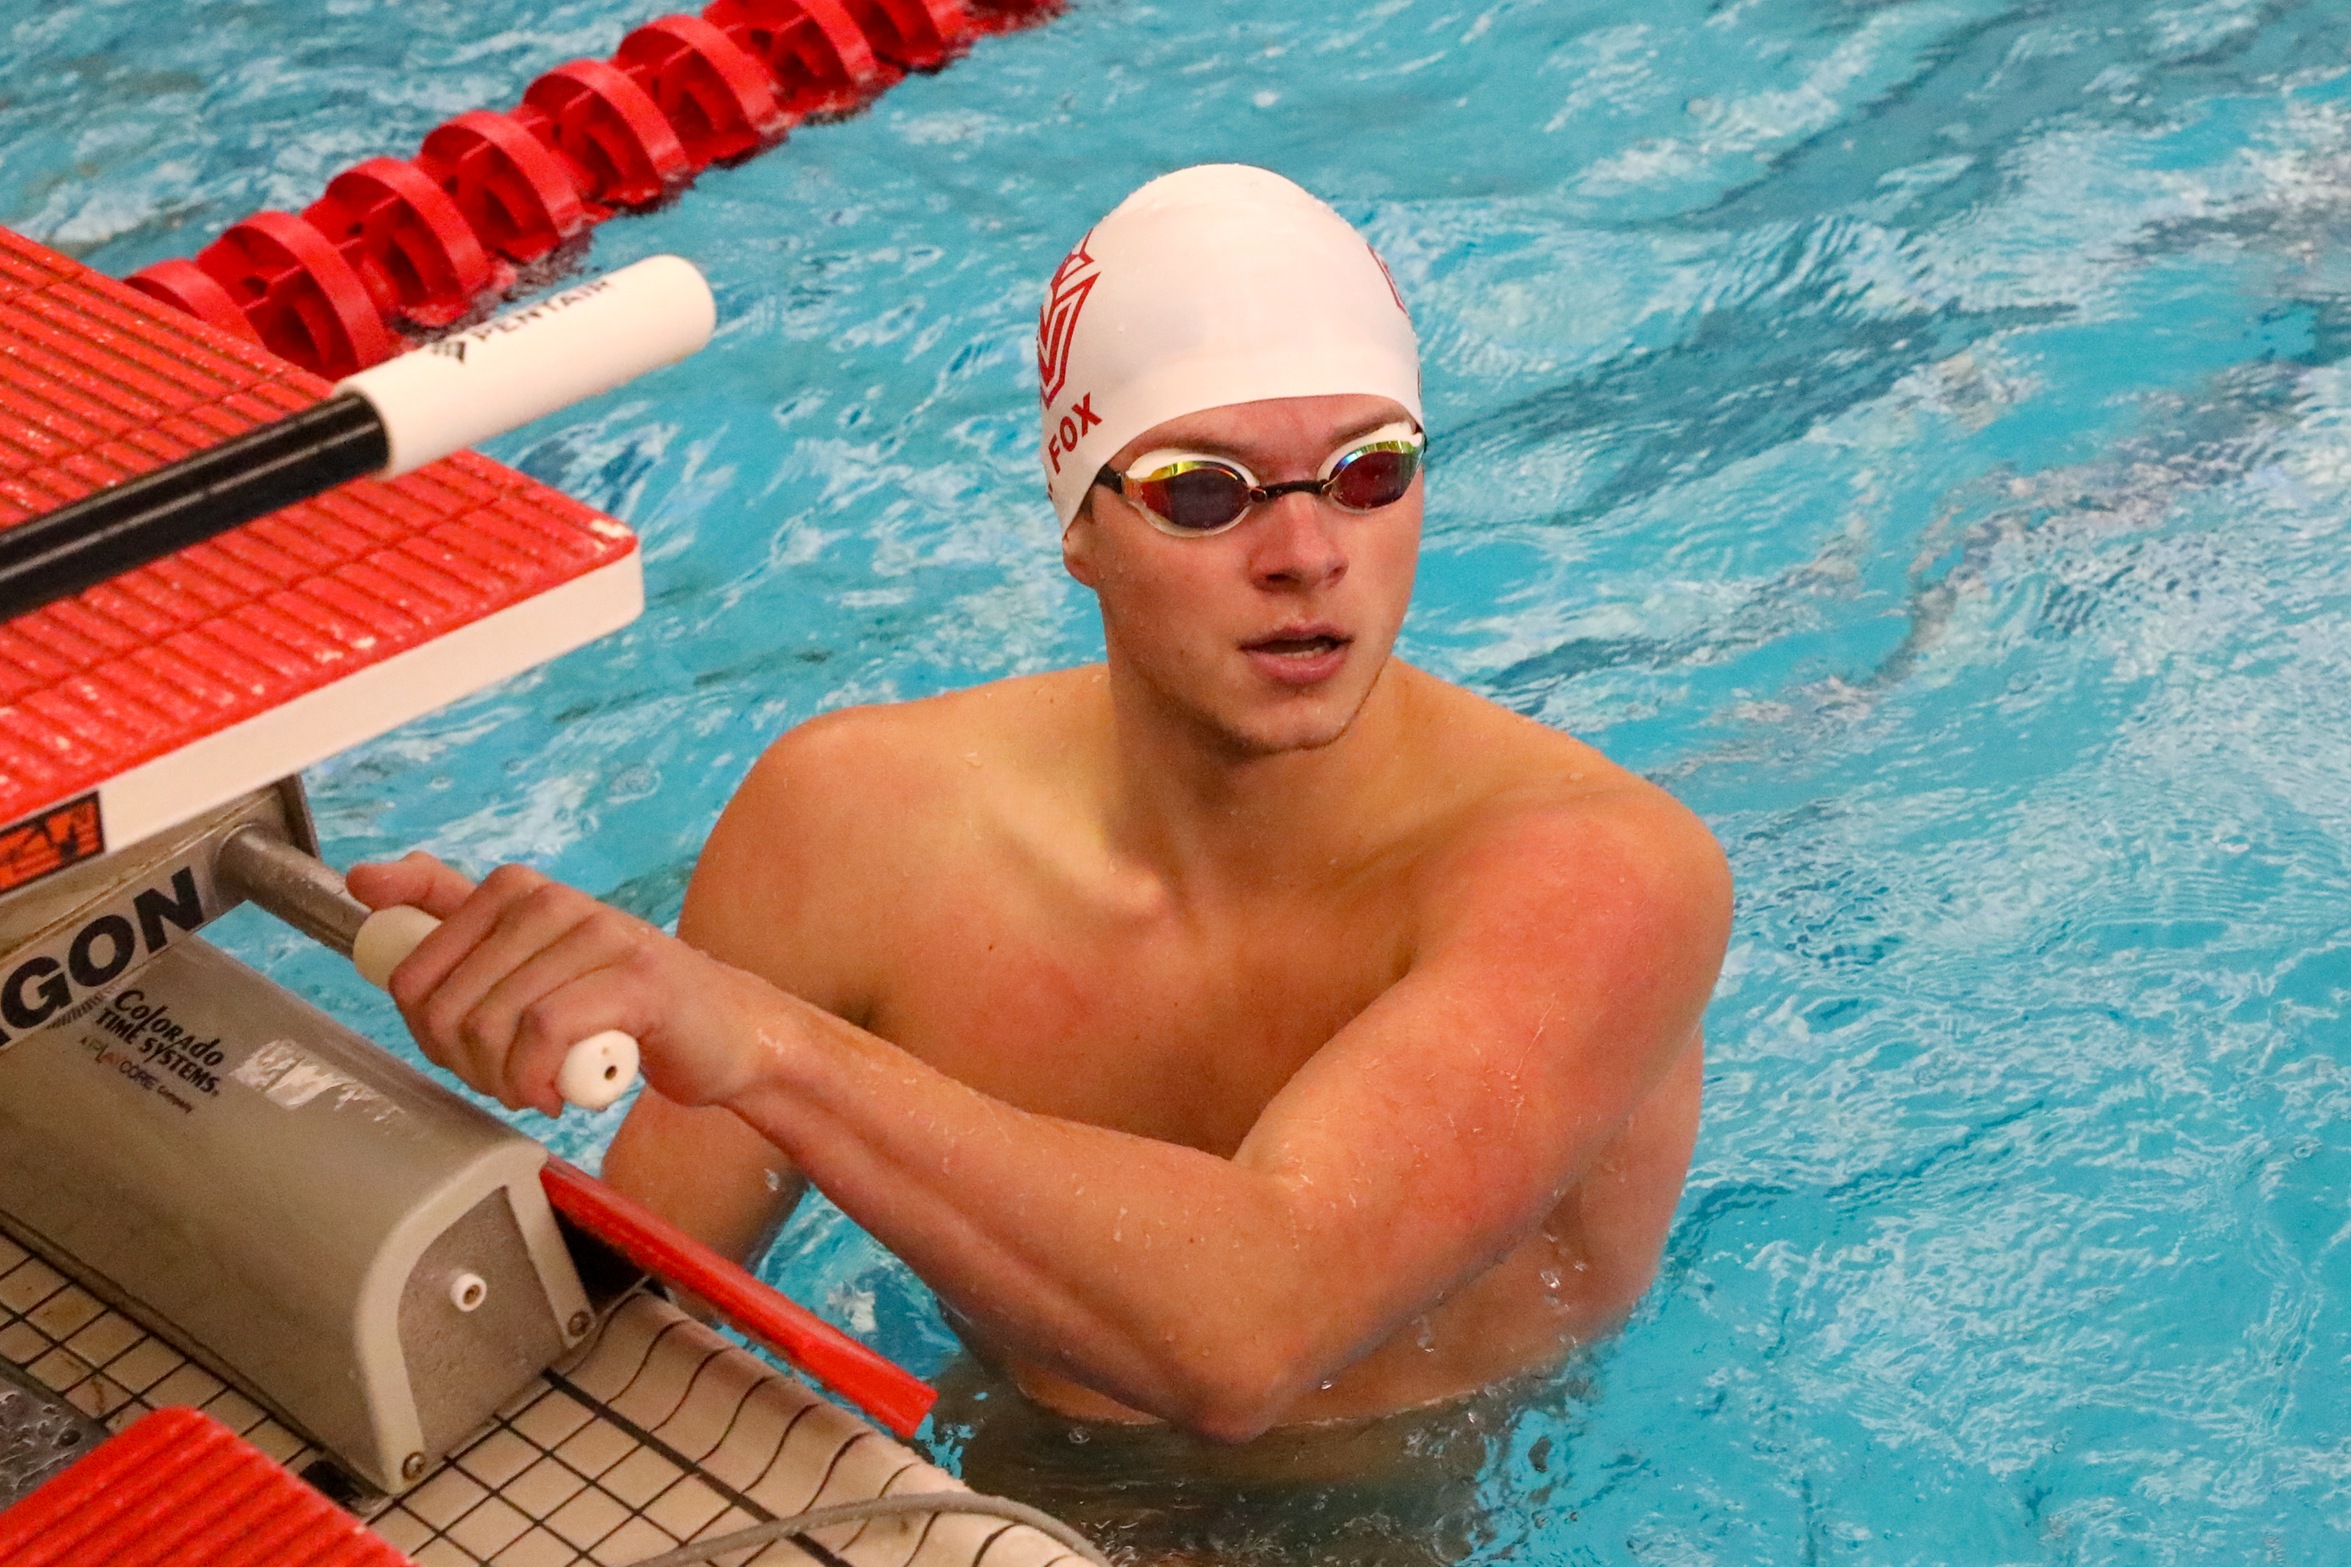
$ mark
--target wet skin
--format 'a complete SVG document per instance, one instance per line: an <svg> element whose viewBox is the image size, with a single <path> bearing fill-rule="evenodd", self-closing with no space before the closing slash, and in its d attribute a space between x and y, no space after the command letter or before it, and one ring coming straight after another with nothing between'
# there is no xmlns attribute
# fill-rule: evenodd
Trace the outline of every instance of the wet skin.
<svg viewBox="0 0 2351 1567"><path fill-rule="evenodd" d="M1703 1010L1728 936L1729 876L1712 837L1670 797L1581 744L1390 658L1418 557L1420 485L1370 515L1290 494L1213 538L1170 538L1099 487L1063 539L1068 568L1102 600L1107 663L813 720L776 741L726 810L697 868L676 939L514 866L473 885L423 855L352 873L363 900L420 903L447 921L394 976L393 993L428 1054L509 1103L557 1109L552 1083L565 1043L609 1026L641 1037L649 1086L609 1153L606 1176L734 1256L759 1250L810 1178L934 1286L971 1342L1039 1399L1073 1415L1166 1419L1213 1439L1424 1404L1548 1362L1618 1323L1651 1281L1697 1131ZM1313 476L1328 454L1401 411L1376 398L1332 396L1217 408L1146 431L1116 461L1168 445L1231 453L1267 482Z"/></svg>

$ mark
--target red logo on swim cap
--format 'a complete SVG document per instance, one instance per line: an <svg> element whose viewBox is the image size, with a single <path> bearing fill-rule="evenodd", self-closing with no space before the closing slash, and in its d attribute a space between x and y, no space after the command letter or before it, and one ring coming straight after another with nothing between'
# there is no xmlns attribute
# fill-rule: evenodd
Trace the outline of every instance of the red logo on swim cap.
<svg viewBox="0 0 2351 1567"><path fill-rule="evenodd" d="M1042 401L1049 407L1061 392L1068 374L1070 353L1077 322L1085 300L1099 278L1095 262L1085 249L1091 230L1061 264L1049 282L1047 299L1040 312L1037 336L1037 360Z"/></svg>

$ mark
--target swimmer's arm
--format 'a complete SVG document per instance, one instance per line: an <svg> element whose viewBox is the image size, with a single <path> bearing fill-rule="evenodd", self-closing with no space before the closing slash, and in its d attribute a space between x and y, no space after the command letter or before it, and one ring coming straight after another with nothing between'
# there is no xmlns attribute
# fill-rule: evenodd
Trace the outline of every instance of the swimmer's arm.
<svg viewBox="0 0 2351 1567"><path fill-rule="evenodd" d="M1325 1046L1271 1104L1234 1159L1017 1110L974 1091L837 1019L799 1014L768 1040L768 1064L731 1097L737 1112L778 1140L842 1207L881 1238L1004 1350L1213 1438L1241 1440L1277 1422L1290 1404L1522 1242L1602 1154L1633 1110L1695 1037L1728 934L1729 886L1719 851L1692 820L1684 832L1635 823L1619 833L1540 823L1465 853L1414 971Z"/></svg>
<svg viewBox="0 0 2351 1567"><path fill-rule="evenodd" d="M781 1150L727 1108L681 1106L648 1085L640 1093L606 1153L601 1170L602 1178L726 1257L750 1265L765 1252L806 1191L807 1182ZM777 911L745 898L722 869L725 857L707 848L690 885L678 926L678 940L751 973L778 966L773 944L754 936Z"/></svg>
<svg viewBox="0 0 2351 1567"><path fill-rule="evenodd" d="M601 1170L602 1178L723 1256L749 1266L763 1255L804 1194L808 1183L779 1149L728 1109L682 1107L649 1088L642 1091L607 1152Z"/></svg>
<svg viewBox="0 0 2351 1567"><path fill-rule="evenodd" d="M824 860L860 823L842 812L844 793L818 784L841 764L829 737L843 722L837 715L802 725L770 747L733 796L703 847L688 885L677 928L678 940L837 1015L862 1017L872 984L853 916L826 895L843 880ZM606 1155L603 1177L723 1254L748 1263L764 1253L809 1184L780 1148L724 1107L686 1108L648 1087L640 1095Z"/></svg>

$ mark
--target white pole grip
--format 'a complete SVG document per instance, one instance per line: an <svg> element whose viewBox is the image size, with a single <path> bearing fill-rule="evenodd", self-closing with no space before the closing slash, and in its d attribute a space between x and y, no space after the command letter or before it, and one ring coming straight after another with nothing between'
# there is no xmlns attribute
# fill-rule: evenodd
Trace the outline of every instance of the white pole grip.
<svg viewBox="0 0 2351 1567"><path fill-rule="evenodd" d="M560 1095L569 1104L590 1111L601 1111L616 1102L635 1082L641 1061L638 1042L624 1031L605 1030L571 1045L556 1081ZM362 977L379 989L387 989L391 973L441 922L414 906L396 905L372 913L359 929L353 943L351 958Z"/></svg>
<svg viewBox="0 0 2351 1567"><path fill-rule="evenodd" d="M336 391L356 393L373 405L385 426L391 458L379 477L392 478L682 358L705 346L715 327L714 297L698 269L680 257L660 255L589 281L465 331L451 334L340 382Z"/></svg>

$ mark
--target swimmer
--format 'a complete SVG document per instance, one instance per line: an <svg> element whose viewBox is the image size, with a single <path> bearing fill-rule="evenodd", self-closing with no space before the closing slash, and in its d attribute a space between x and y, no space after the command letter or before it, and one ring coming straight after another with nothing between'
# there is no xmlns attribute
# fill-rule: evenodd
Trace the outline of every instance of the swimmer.
<svg viewBox="0 0 2351 1567"><path fill-rule="evenodd" d="M1049 1419L1141 1424L1214 1445L1461 1402L1614 1329L1652 1280L1698 1130L1704 1010L1726 945L1732 895L1724 855L1691 812L1593 749L1392 657L1421 542L1423 436L1416 337L1385 266L1337 213L1269 171L1218 164L1148 183L1088 233L1051 279L1039 332L1044 457L1068 571L1099 597L1106 662L814 719L775 740L720 818L695 871L675 938L519 866L476 885L425 855L353 870L349 885L368 904L417 903L445 921L392 976L391 991L427 1055L506 1104L560 1112L554 1080L568 1042L611 1027L639 1037L647 1085L608 1154L606 1177L732 1257L758 1254L811 1181L932 1286L975 1354Z"/></svg>

